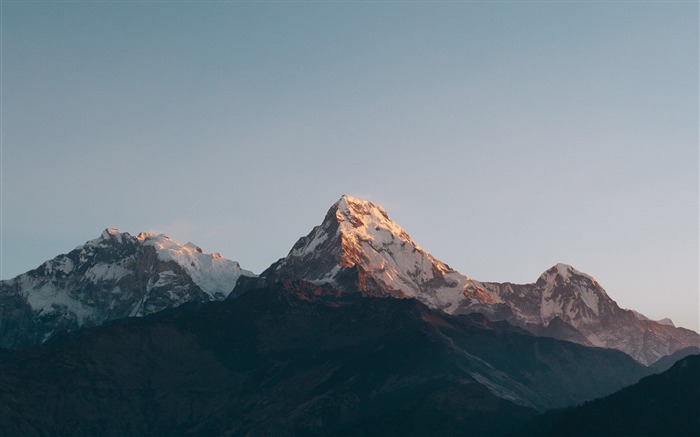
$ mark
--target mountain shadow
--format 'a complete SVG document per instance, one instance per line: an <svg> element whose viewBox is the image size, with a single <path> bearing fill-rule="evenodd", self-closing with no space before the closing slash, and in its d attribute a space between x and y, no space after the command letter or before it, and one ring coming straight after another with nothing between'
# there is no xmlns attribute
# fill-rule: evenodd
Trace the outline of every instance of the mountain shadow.
<svg viewBox="0 0 700 437"><path fill-rule="evenodd" d="M249 290L237 299L199 304L189 304L142 318L125 319L58 337L42 345L16 351L0 359L0 435L371 435L502 435L545 409L563 407L605 395L636 381L650 371L620 351L587 347L549 338L538 338L505 323L490 323L483 315L451 316L410 299L370 298L304 282L284 282Z"/></svg>
<svg viewBox="0 0 700 437"><path fill-rule="evenodd" d="M649 367L653 369L655 373L660 373L665 371L671 368L675 363L684 358L691 355L695 355L700 354L700 348L691 346L677 351L671 354L665 356L661 358L649 366Z"/></svg>
<svg viewBox="0 0 700 437"><path fill-rule="evenodd" d="M653 436L700 436L700 355L692 355L681 360L665 372L644 378L638 383L623 389L607 397L588 402L578 407L547 413L537 418L521 431L520 435L543 436L628 436L632 437Z"/></svg>

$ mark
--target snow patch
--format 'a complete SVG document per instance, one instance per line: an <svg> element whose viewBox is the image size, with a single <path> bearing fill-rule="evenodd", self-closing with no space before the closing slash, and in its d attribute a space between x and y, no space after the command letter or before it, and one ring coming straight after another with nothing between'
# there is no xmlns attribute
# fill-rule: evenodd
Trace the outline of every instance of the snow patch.
<svg viewBox="0 0 700 437"><path fill-rule="evenodd" d="M132 274L132 271L123 267L119 264L111 263L98 263L87 270L84 276L94 282L111 281L118 281L125 276Z"/></svg>
<svg viewBox="0 0 700 437"><path fill-rule="evenodd" d="M96 314L96 310L84 304L78 300L70 296L66 291L59 288L50 283L39 285L36 283L27 283L23 284L23 290L32 290L26 294L27 304L39 315L48 315L60 312L71 318L75 318L79 326L82 325L88 320L93 320Z"/></svg>
<svg viewBox="0 0 700 437"><path fill-rule="evenodd" d="M289 255L294 256L303 257L314 252L318 246L324 242L328 239L328 234L324 232L319 228L315 234L313 239L307 244L303 247L293 250Z"/></svg>
<svg viewBox="0 0 700 437"><path fill-rule="evenodd" d="M369 202L345 195L335 205L335 216L330 219L335 219L344 249L339 262L345 266L358 264L386 288L420 300L430 306L443 309L448 312L454 312L465 299L465 289L469 289L477 301L484 299L488 301L502 302L498 296L486 290L482 284L456 272L421 249L398 224L392 221L382 207ZM332 222L328 221L315 228L308 242L301 247L291 251L289 257L306 257L316 252L319 246L337 234L331 235L328 231ZM318 283L332 282L343 267L338 265L321 277L308 279Z"/></svg>
<svg viewBox="0 0 700 437"><path fill-rule="evenodd" d="M594 277L586 273L580 271L570 265L562 263L558 263L543 273L539 278L545 280L547 284L553 284L558 278L566 282L570 281L574 275L588 279L598 286L598 282Z"/></svg>
<svg viewBox="0 0 700 437"><path fill-rule="evenodd" d="M588 288L580 288L579 291L579 295L581 299L587 307L591 309L597 317L599 314L599 297L595 290Z"/></svg>
<svg viewBox="0 0 700 437"><path fill-rule="evenodd" d="M46 273L51 274L55 272L60 272L66 274L70 273L75 268L73 261L65 255L60 255L52 260L47 262L43 265L45 269Z"/></svg>
<svg viewBox="0 0 700 437"><path fill-rule="evenodd" d="M204 253L201 248L191 243L184 245L177 242L164 235L144 235L144 245L153 246L156 250L159 260L165 262L174 261L183 268L192 279L194 283L198 286L213 299L220 299L229 295L240 276L257 276L253 273L241 268L238 263L224 258L219 254L212 254Z"/></svg>
<svg viewBox="0 0 700 437"><path fill-rule="evenodd" d="M113 238L116 240L120 243L122 243L122 235L117 228L110 228L112 227L105 229L100 237L104 240L110 240L108 239Z"/></svg>
<svg viewBox="0 0 700 437"><path fill-rule="evenodd" d="M164 271L159 273L158 279L152 286L152 288L155 288L167 286L172 283L173 280L177 278L177 275L172 271Z"/></svg>
<svg viewBox="0 0 700 437"><path fill-rule="evenodd" d="M66 257L65 257L61 263L57 267L57 269L66 274L70 273L74 268L74 264L72 260L70 258Z"/></svg>

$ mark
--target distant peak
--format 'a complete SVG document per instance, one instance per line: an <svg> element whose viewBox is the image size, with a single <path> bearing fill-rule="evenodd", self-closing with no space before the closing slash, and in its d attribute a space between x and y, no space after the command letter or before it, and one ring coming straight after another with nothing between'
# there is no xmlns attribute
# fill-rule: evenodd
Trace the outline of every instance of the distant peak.
<svg viewBox="0 0 700 437"><path fill-rule="evenodd" d="M562 263L557 263L556 265L551 268L555 269L557 273L563 276L569 276L573 274L578 271L574 268L574 267L568 264Z"/></svg>
<svg viewBox="0 0 700 437"><path fill-rule="evenodd" d="M646 316L634 310L628 310L632 312L635 317L639 320L648 321L653 321L660 324L675 327L675 325L673 322L670 318L665 318L658 320L653 320Z"/></svg>
<svg viewBox="0 0 700 437"><path fill-rule="evenodd" d="M138 240L144 240L151 237L155 237L156 235L155 233L149 232L140 232L137 237Z"/></svg>
<svg viewBox="0 0 700 437"><path fill-rule="evenodd" d="M657 320L657 323L664 325L675 327L675 325L671 319L669 318L664 318L660 320Z"/></svg>
<svg viewBox="0 0 700 437"><path fill-rule="evenodd" d="M562 263L558 263L550 268L541 275L540 279L546 280L551 277L559 277L566 280L570 280L573 276L578 276L586 278L596 283L597 283L596 279L592 276L581 271L568 264Z"/></svg>
<svg viewBox="0 0 700 437"><path fill-rule="evenodd" d="M113 227L109 227L105 229L102 234L102 237L106 239L113 235L115 236L120 234L119 229Z"/></svg>
<svg viewBox="0 0 700 437"><path fill-rule="evenodd" d="M115 241L122 244L122 238L130 238L131 236L127 233L121 233L118 229L113 227L109 227L102 232L101 237L93 241L97 242L101 240L104 241Z"/></svg>
<svg viewBox="0 0 700 437"><path fill-rule="evenodd" d="M150 232L141 232L135 237L127 232L121 232L118 228L110 227L104 230L99 238L91 240L86 244L91 245L97 245L108 242L116 243L137 242L144 243L148 241L163 240L171 240L166 234L157 234Z"/></svg>
<svg viewBox="0 0 700 437"><path fill-rule="evenodd" d="M635 317L636 318L640 320L650 320L649 318L642 314L634 310L628 310L632 312Z"/></svg>

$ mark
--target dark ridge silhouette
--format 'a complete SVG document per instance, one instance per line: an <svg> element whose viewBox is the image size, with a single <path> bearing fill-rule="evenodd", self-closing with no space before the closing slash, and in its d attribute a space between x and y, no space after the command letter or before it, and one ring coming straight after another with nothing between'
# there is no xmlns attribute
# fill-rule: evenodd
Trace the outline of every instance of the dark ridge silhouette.
<svg viewBox="0 0 700 437"><path fill-rule="evenodd" d="M623 389L609 396L585 403L581 406L547 413L535 419L526 427L521 430L517 435L546 436L631 436L637 437L650 436L700 436L700 355L692 355L681 360L668 370L660 374L646 377L638 383Z"/></svg>
<svg viewBox="0 0 700 437"><path fill-rule="evenodd" d="M549 338L538 338L503 323L492 323L482 316L450 316L411 299L370 298L300 281L253 288L235 300L187 305L143 318L126 319L56 338L46 344L13 352L0 360L1 407L0 435L402 435L500 435L544 409L571 405L608 394L643 377L649 371L622 352L588 347Z"/></svg>

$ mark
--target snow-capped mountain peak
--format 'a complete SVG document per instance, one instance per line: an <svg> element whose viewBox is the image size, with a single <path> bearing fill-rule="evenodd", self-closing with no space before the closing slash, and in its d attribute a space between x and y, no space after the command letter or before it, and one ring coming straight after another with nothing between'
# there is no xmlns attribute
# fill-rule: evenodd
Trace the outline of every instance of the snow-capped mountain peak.
<svg viewBox="0 0 700 437"><path fill-rule="evenodd" d="M616 305L593 276L580 271L568 264L558 263L543 273L535 284L541 289L541 296L540 315L545 325L556 316L578 328L587 324L594 323L606 309Z"/></svg>
<svg viewBox="0 0 700 437"><path fill-rule="evenodd" d="M206 253L198 246L191 242L184 244L179 243L163 234L156 235L150 234L145 235L141 233L143 237L142 241L144 245L154 247L160 261L167 262L173 261L183 268L200 288L214 299L221 299L226 297L232 290L237 280L241 275L250 276L256 276L253 272L241 269L239 263L222 257L220 253Z"/></svg>
<svg viewBox="0 0 700 437"><path fill-rule="evenodd" d="M380 225L397 235L405 234L402 228L392 221L384 209L380 206L368 201L361 200L352 196L344 195L334 206L336 209L336 218L339 222L347 225L346 228L350 227L358 229L366 228L373 225L378 226Z"/></svg>
<svg viewBox="0 0 700 437"><path fill-rule="evenodd" d="M121 235L121 234L117 228L109 227L104 230L101 236L104 239L108 239L112 237L113 236L118 239Z"/></svg>
<svg viewBox="0 0 700 437"><path fill-rule="evenodd" d="M337 203L336 219L339 223L339 231L344 238L347 245L365 245L374 250L395 253L407 252L401 248L409 248L411 252L419 255L415 260L394 260L398 262L402 261L415 261L420 257L426 258L430 264L431 269L435 268L442 274L454 271L450 267L428 254L413 241L403 228L391 219L383 208L371 202L345 195ZM346 260L353 263L358 260Z"/></svg>
<svg viewBox="0 0 700 437"><path fill-rule="evenodd" d="M453 313L462 305L474 303L495 303L500 301L497 296L489 294L480 283L453 270L446 264L438 260L419 247L401 227L391 219L383 208L371 202L345 195L329 209L323 222L295 244L287 257L282 259L260 275L272 279L292 277L304 279L319 283L332 282L342 287L344 282L348 289L358 289L365 294L398 297L414 297L431 306Z"/></svg>
<svg viewBox="0 0 700 437"><path fill-rule="evenodd" d="M206 253L198 246L191 242L183 244L176 241L164 234L157 234L149 232L141 232L135 237L127 232L120 232L117 228L111 227L104 230L98 238L91 240L75 249L80 252L79 264L85 264L94 259L96 248L103 248L100 252L103 258L106 254L104 249L111 248L111 256L117 258L132 246L153 247L160 261L165 262L175 262L188 273L194 283L213 299L223 299L230 293L239 276L256 276L253 272L241 269L239 263L225 258L219 253ZM100 269L93 268L93 279L98 280L115 279L113 265L107 265ZM66 270L69 263L64 254L44 264L50 270L55 269L57 265L60 270ZM127 275L129 271L122 271L123 275ZM98 265L106 262L98 260ZM115 265L121 265L119 259ZM103 271L107 276L99 275Z"/></svg>
<svg viewBox="0 0 700 437"><path fill-rule="evenodd" d="M597 280L592 276L578 270L570 265L562 263L558 263L544 272L539 278L537 282L543 281L546 284L563 283L570 282L574 279L581 280L586 280L599 287Z"/></svg>
<svg viewBox="0 0 700 437"><path fill-rule="evenodd" d="M97 238L89 241L66 254L59 255L31 271L0 283L0 305L2 312L0 347L11 347L40 343L58 331L76 329L83 326L96 326L108 320L132 316L142 316L191 301L201 302L224 299L233 289L240 276L255 276L252 272L241 269L239 263L224 258L219 254L208 254L193 243L181 244L162 234L141 233L136 237L115 228L108 228Z"/></svg>
<svg viewBox="0 0 700 437"><path fill-rule="evenodd" d="M104 230L99 237L88 241L81 245L76 247L75 250L78 250L87 247L96 247L102 245L108 245L112 243L120 244L124 242L126 237L127 241L134 238L128 233L121 233L118 229L113 227L109 227Z"/></svg>

